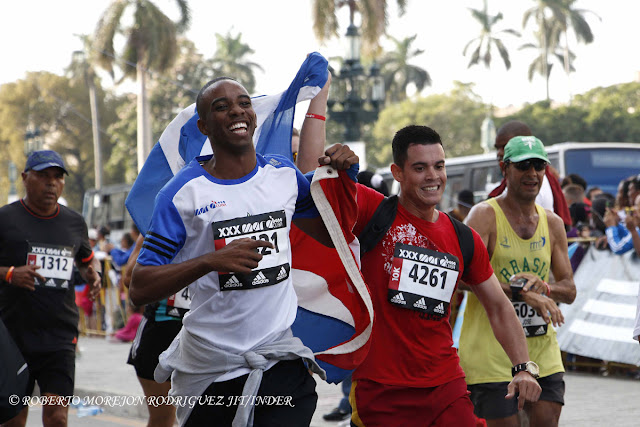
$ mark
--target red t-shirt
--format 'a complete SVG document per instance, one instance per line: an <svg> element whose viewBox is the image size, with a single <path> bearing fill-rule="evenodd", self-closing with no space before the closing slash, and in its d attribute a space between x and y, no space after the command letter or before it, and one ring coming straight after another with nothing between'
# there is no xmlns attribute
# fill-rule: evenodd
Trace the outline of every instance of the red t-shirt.
<svg viewBox="0 0 640 427"><path fill-rule="evenodd" d="M375 315L370 349L365 361L353 372L353 379L366 379L385 384L412 387L434 387L464 376L452 338L452 331L448 320L449 314L437 319L417 311L407 309L391 304L387 297L395 244L399 242L455 255L460 261L460 277L469 285L475 285L488 279L493 273L487 251L479 235L473 231L475 249L472 262L468 269L464 269L458 239L450 219L444 213L439 213L438 220L434 223L416 217L399 204L395 220L385 237L371 250L362 257L362 272L371 293ZM357 236L369 221L383 197L379 192L358 184L357 202L358 206L358 218L354 231Z"/></svg>

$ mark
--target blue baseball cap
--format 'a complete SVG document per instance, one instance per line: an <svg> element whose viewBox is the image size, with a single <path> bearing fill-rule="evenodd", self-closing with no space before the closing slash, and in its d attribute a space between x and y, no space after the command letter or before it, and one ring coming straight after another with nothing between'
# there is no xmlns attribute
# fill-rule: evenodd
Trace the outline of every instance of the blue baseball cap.
<svg viewBox="0 0 640 427"><path fill-rule="evenodd" d="M63 159L57 152L50 150L41 150L39 151L35 151L30 154L27 160L24 172L31 170L40 171L50 167L60 167L68 176L68 172L65 167Z"/></svg>

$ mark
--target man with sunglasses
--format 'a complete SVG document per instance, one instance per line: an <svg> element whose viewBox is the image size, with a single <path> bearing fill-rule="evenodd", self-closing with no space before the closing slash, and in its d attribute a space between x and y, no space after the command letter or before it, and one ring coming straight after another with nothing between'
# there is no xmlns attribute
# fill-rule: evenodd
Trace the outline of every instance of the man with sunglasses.
<svg viewBox="0 0 640 427"><path fill-rule="evenodd" d="M567 250L567 241L562 218L536 204L536 198L542 185L548 158L542 142L534 136L519 136L511 139L505 146L503 159L500 164L508 192L473 207L466 223L477 231L487 247L492 266L506 295L511 298L526 335L529 355L540 367L530 364L510 370L511 363L492 333L490 322L477 297L469 293L460 340L460 357L477 415L487 420L489 426L520 426L518 408L511 401L503 399L512 374L522 369L538 376L542 391L538 402L527 402L524 408L531 426L557 426L564 400L563 365L554 327L562 325L565 320L556 302L571 304L575 300L576 291ZM555 283L547 284L551 272Z"/></svg>
<svg viewBox="0 0 640 427"><path fill-rule="evenodd" d="M572 225L571 218L567 203L562 193L562 189L552 165L547 164L540 191L536 199L536 203L547 209L552 210L561 217L567 229ZM504 151L506 145L511 138L518 136L532 136L533 134L528 125L523 122L516 120L512 120L507 122L499 128L496 134L494 146L496 150L496 155L498 162L503 161ZM503 193L506 187L506 180L503 178L500 184L489 193L489 198L498 196Z"/></svg>

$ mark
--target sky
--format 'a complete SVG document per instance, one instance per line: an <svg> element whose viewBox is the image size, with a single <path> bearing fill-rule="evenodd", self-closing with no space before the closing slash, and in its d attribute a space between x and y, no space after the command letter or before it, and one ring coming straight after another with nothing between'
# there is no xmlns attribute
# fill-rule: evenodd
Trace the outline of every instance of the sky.
<svg viewBox="0 0 640 427"><path fill-rule="evenodd" d="M518 49L523 43L532 41L528 35L533 29L533 22L522 31L522 14L536 3L532 0L489 0L489 13L494 14L502 10L504 17L497 29L513 28L523 33L523 37L518 39L505 35L503 39L511 54L512 68L508 73L496 52L490 72L480 65L467 69L468 59L462 55L465 44L480 33L479 24L472 18L468 8L483 9L483 0L457 0L441 1L409 0L406 15L398 18L394 0L387 0L390 6L388 33L400 40L418 34L413 46L425 50L412 63L428 71L434 84L424 89L422 95L450 92L454 81L475 82L475 90L485 102L490 102L499 107L535 102L545 98L545 82L539 75L530 83L527 78L527 69L535 53ZM263 67L265 72L257 71L257 94L274 94L286 88L309 52L318 51L328 58L345 55L344 35L348 22L347 8L339 12L341 39L322 45L315 39L312 28L311 0L234 1L190 0L192 23L187 35L206 58L215 54L215 34L242 33L242 40L256 51L249 58ZM0 54L3 59L0 69L0 85L23 78L26 72L44 70L60 74L69 63L73 52L83 48L77 34L92 34L100 17L112 0L23 0L19 2L1 2L0 11ZM640 70L640 56L633 36L640 10L640 0L577 0L576 7L597 13L586 15L596 39L591 45L578 45L570 38L571 48L578 55L574 65L577 71L568 79L558 64L551 77L550 96L555 101L566 102L571 94L583 93L592 88L637 80ZM173 19L178 19L173 0L155 0L156 4ZM107 78L102 84L108 87L111 83Z"/></svg>

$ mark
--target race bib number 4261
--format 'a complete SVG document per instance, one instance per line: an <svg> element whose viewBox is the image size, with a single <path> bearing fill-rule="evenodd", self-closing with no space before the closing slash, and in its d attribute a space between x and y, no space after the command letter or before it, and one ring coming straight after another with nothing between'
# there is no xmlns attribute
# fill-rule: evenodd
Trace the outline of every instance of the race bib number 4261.
<svg viewBox="0 0 640 427"><path fill-rule="evenodd" d="M60 246L47 244L33 243L29 243L26 264L32 266L34 265L40 267L36 272L45 277L45 282L43 283L37 279L35 285L40 286L55 288L67 289L72 276L74 262L73 253L73 247Z"/></svg>
<svg viewBox="0 0 640 427"><path fill-rule="evenodd" d="M388 289L388 299L390 303L401 307L434 315L438 317L443 317L447 314L452 295L456 285L459 272L458 259L453 255L415 246L397 243L395 247L393 264Z"/></svg>
<svg viewBox="0 0 640 427"><path fill-rule="evenodd" d="M288 278L290 273L289 252L289 242L287 222L285 211L282 210L212 223L215 247L218 251L234 240L241 238L250 238L256 240L263 240L271 243L274 248L260 247L259 252L263 257L257 268L248 274L228 273L219 273L220 289L224 291L235 290L245 290L274 285L283 281Z"/></svg>

